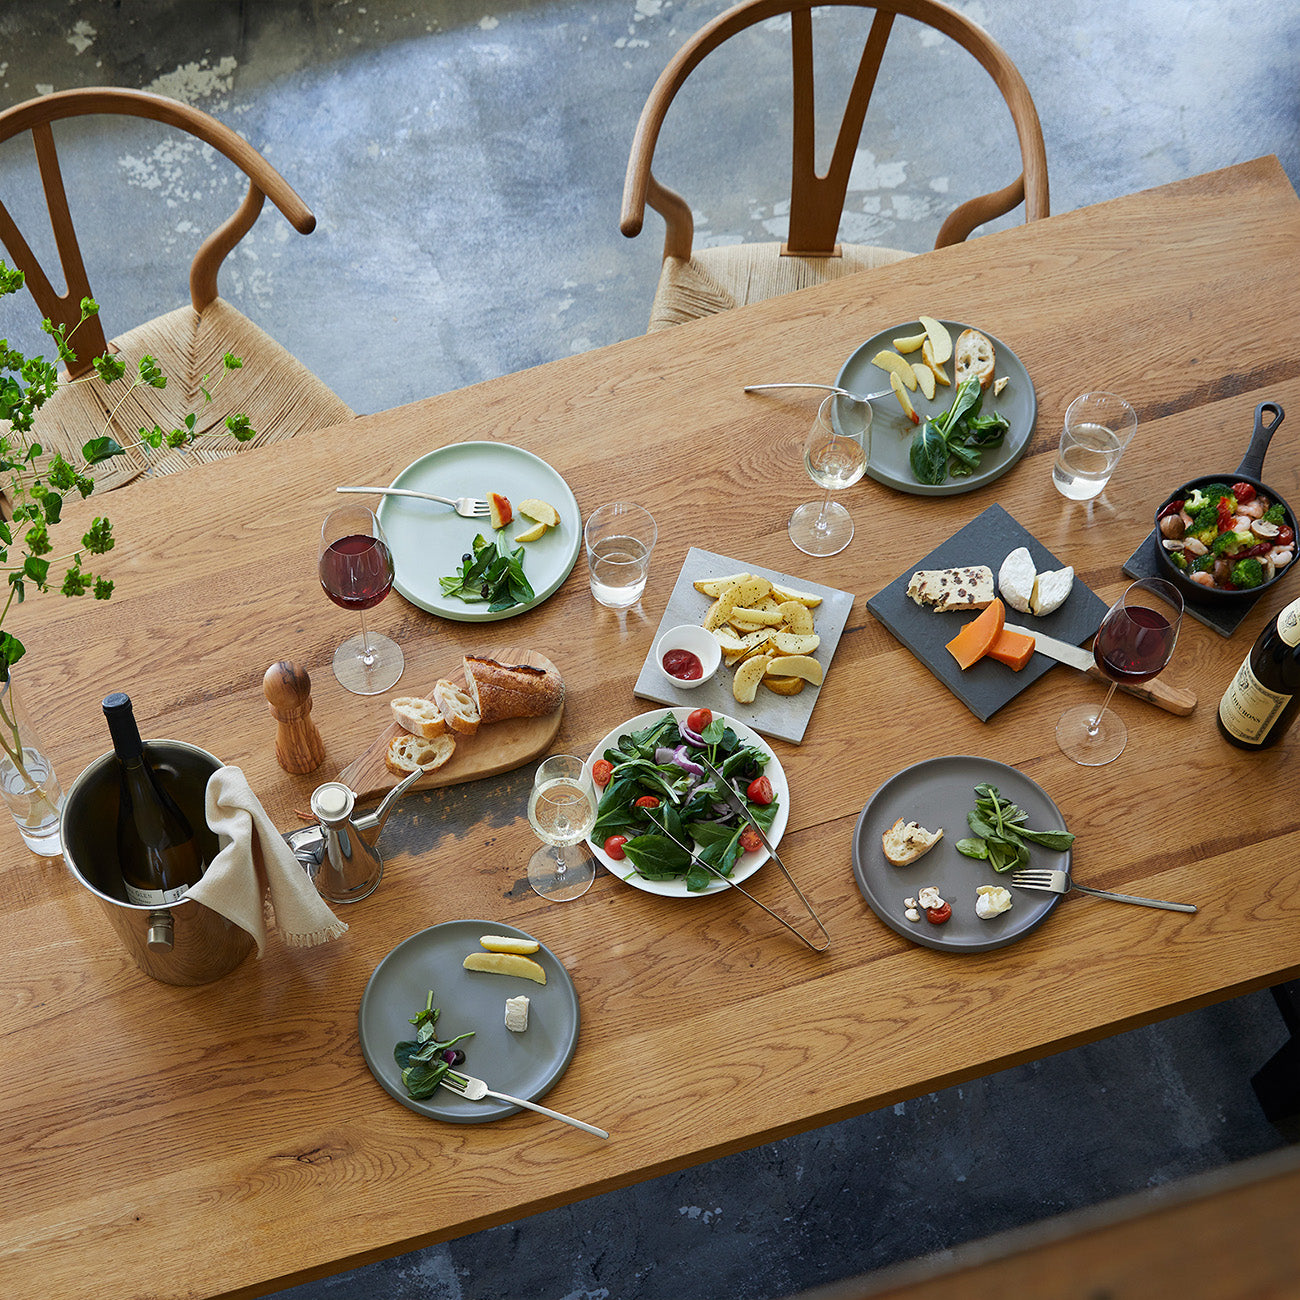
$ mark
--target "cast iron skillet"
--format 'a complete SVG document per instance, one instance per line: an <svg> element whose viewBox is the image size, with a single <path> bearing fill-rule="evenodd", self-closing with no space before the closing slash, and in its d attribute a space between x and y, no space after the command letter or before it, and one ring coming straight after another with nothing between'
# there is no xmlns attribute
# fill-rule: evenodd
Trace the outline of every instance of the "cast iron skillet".
<svg viewBox="0 0 1300 1300"><path fill-rule="evenodd" d="M1263 402L1256 409L1251 440L1244 458L1236 471L1203 475L1186 483L1165 498L1156 512L1155 548L1161 572L1174 583L1186 598L1199 603L1237 603L1254 598L1286 578L1297 563L1292 562L1259 587L1239 590L1229 590L1201 586L1174 565L1161 542L1159 519L1165 508L1173 500L1184 499L1195 489L1214 483L1246 482L1255 487L1257 492L1283 505L1286 513L1286 523L1297 533L1296 516L1283 497L1259 478L1266 451L1273 435L1284 419L1284 410L1277 402ZM1273 416L1270 422L1264 423L1267 415Z"/></svg>

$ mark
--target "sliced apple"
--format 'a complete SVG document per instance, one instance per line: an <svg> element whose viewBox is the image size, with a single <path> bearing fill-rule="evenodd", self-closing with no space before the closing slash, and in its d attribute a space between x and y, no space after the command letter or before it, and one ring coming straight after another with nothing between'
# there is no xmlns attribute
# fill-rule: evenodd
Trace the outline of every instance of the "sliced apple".
<svg viewBox="0 0 1300 1300"><path fill-rule="evenodd" d="M489 952L510 953L522 955L536 953L540 947L539 941L531 939L526 939L509 936L485 935L480 938L480 945Z"/></svg>
<svg viewBox="0 0 1300 1300"><path fill-rule="evenodd" d="M468 970L522 977L544 985L546 981L546 973L541 965L527 956L496 952L469 953L462 961L463 968Z"/></svg>
<svg viewBox="0 0 1300 1300"><path fill-rule="evenodd" d="M488 492L491 526L498 530L507 526L513 518L513 512L510 501L503 495L495 492Z"/></svg>
<svg viewBox="0 0 1300 1300"><path fill-rule="evenodd" d="M514 539L516 542L527 543L540 539L548 530L548 526L543 522L538 522L532 527L523 532L517 534Z"/></svg>
<svg viewBox="0 0 1300 1300"><path fill-rule="evenodd" d="M886 349L878 352L872 359L872 364L897 376L906 385L908 389L914 391L917 385L916 376L910 363L897 354Z"/></svg>
<svg viewBox="0 0 1300 1300"><path fill-rule="evenodd" d="M909 353L918 350L929 336L924 331L916 335L892 339L894 346L899 353Z"/></svg>
<svg viewBox="0 0 1300 1300"><path fill-rule="evenodd" d="M925 365L929 368L937 382L945 386L950 386L951 382L941 362L936 359L929 338L922 347L922 355Z"/></svg>
<svg viewBox="0 0 1300 1300"><path fill-rule="evenodd" d="M913 369L921 392L928 399L933 399L936 388L936 377L929 365L923 361L919 363L913 363Z"/></svg>
<svg viewBox="0 0 1300 1300"><path fill-rule="evenodd" d="M953 350L952 338L946 327L936 319L926 316L921 316L917 319L925 330L931 345L936 363L941 365L951 358Z"/></svg>
<svg viewBox="0 0 1300 1300"><path fill-rule="evenodd" d="M920 424L920 418L909 398L903 383L896 373L890 372L890 384L901 405L904 412L913 424Z"/></svg>
<svg viewBox="0 0 1300 1300"><path fill-rule="evenodd" d="M536 522L542 523L549 527L559 526L560 518L558 511L552 506L546 502L538 499L526 499L519 504L519 512L528 518Z"/></svg>

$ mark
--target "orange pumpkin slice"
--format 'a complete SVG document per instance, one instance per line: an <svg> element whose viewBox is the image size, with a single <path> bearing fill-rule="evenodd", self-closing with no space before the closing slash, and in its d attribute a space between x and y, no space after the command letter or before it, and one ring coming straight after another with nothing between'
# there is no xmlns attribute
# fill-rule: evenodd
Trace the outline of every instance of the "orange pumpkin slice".
<svg viewBox="0 0 1300 1300"><path fill-rule="evenodd" d="M1002 631L1005 617L1005 607L1001 599L995 597L991 604L976 618L964 626L946 646L964 672L985 656L996 643Z"/></svg>
<svg viewBox="0 0 1300 1300"><path fill-rule="evenodd" d="M1017 672L1024 668L1034 654L1035 642L1033 637L1003 627L997 639L987 652L987 656L1007 665Z"/></svg>

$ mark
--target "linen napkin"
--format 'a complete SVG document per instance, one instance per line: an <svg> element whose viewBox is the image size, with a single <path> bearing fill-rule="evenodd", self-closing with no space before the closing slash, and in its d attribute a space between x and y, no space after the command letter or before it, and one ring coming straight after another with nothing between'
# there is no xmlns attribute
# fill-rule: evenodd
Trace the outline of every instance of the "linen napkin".
<svg viewBox="0 0 1300 1300"><path fill-rule="evenodd" d="M339 937L349 929L328 907L258 800L241 769L225 765L212 774L206 788L206 818L211 831L230 840L204 872L200 881L188 890L188 896L226 917L255 937L259 958L265 949L268 920L273 920L282 940L291 947L312 947Z"/></svg>

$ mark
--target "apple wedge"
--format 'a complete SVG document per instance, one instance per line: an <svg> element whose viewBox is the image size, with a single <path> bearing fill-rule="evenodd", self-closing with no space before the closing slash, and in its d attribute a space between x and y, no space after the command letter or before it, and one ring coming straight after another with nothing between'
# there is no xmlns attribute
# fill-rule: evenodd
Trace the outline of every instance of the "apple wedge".
<svg viewBox="0 0 1300 1300"><path fill-rule="evenodd" d="M936 358L928 337L922 348L922 357L925 364L930 370L938 383L949 387L951 382L941 361Z"/></svg>
<svg viewBox="0 0 1300 1300"><path fill-rule="evenodd" d="M933 370L923 361L919 363L911 363L920 390L927 400L933 399L936 389L936 377Z"/></svg>
<svg viewBox="0 0 1300 1300"><path fill-rule="evenodd" d="M901 405L904 412L913 424L920 424L920 418L908 396L903 383L896 373L890 372L890 384Z"/></svg>
<svg viewBox="0 0 1300 1300"><path fill-rule="evenodd" d="M879 368L897 376L912 392L917 388L917 380L912 365L896 353L885 349L878 352L872 359L872 364Z"/></svg>
<svg viewBox="0 0 1300 1300"><path fill-rule="evenodd" d="M941 365L945 363L951 358L953 351L953 343L950 333L942 323L932 317L921 316L917 319L925 330L932 348L935 362Z"/></svg>
<svg viewBox="0 0 1300 1300"><path fill-rule="evenodd" d="M916 335L892 339L893 344L899 353L908 353L918 350L929 336L924 331Z"/></svg>

